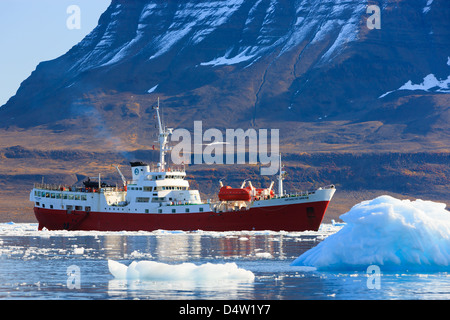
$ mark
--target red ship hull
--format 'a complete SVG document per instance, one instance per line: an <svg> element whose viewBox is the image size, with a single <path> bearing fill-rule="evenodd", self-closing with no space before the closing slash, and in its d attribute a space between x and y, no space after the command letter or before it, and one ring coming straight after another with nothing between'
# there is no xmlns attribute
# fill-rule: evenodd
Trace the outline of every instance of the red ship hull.
<svg viewBox="0 0 450 320"><path fill-rule="evenodd" d="M260 207L253 207L248 210L217 213L213 212L207 212L172 214L146 214L124 213L72 211L69 215L65 210L58 210L35 207L34 211L39 224L39 229L58 230L135 231L151 231L160 229L167 230L177 230L190 231L194 230L217 231L264 230L283 231L295 231L318 230L330 201L318 201L305 203Z"/></svg>

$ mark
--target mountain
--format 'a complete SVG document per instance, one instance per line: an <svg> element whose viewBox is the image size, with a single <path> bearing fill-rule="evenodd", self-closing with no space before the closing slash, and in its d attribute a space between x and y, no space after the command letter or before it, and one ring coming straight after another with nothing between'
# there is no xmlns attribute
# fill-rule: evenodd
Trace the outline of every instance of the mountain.
<svg viewBox="0 0 450 320"><path fill-rule="evenodd" d="M22 83L16 95L0 108L1 126L27 128L43 125L48 128L64 131L82 127L86 132L108 130L109 135L122 137L129 131L140 137L153 127L151 107L159 96L168 116L178 126L191 128L194 120L203 120L211 127L224 128L243 127L291 128L297 139L281 131L282 138L295 145L309 143L332 147L339 145L363 150L375 145L377 150L384 149L379 143L388 141L398 146L411 145L410 150L426 150L449 145L450 65L450 8L445 0L362 1L358 0L296 1L274 0L193 1L131 1L113 0L93 31L64 55L54 60L40 63L30 77ZM380 29L369 29L368 24L374 13L366 8L375 4L380 8Z"/></svg>
<svg viewBox="0 0 450 320"><path fill-rule="evenodd" d="M150 160L156 157L152 149L156 133L153 106L160 97L164 119L170 127L192 129L194 120L203 120L203 129L216 128L225 133L225 128L280 128L280 147L285 156L291 184L298 189L332 183L338 186L336 201L347 201L336 212L341 213L356 202L351 192L371 194L387 191L441 200L446 198L449 181L448 156L450 152L450 7L447 0L398 0L394 1L332 0L231 0L227 1L199 0L148 0L138 1L112 0L93 31L65 54L54 60L42 62L4 106L0 107L0 198L11 199L9 210L26 197L31 179L38 180L44 175L51 184L63 180L75 183L82 177L103 173L114 175L110 162L126 164L126 159ZM214 181L225 175L235 183L248 177L254 168L238 169L202 168L190 167L199 178L192 186L201 185L214 194ZM268 178L252 173L252 181L266 183Z"/></svg>

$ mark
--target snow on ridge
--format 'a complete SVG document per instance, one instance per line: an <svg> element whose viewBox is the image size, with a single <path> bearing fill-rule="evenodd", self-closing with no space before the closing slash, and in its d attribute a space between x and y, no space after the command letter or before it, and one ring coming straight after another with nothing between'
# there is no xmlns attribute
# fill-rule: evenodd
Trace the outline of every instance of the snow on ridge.
<svg viewBox="0 0 450 320"><path fill-rule="evenodd" d="M291 29L281 36L275 37L272 34L274 26L270 25L274 22L274 15L276 12L276 1L272 0L267 6L262 24L260 27L259 34L255 45L248 47L242 47L235 56L230 57L228 52L223 56L214 59L210 61L201 63L201 65L212 65L214 66L234 64L249 60L257 56L261 56L266 52L278 46L283 46L278 56L280 56L309 38L312 37L311 44L325 40L327 36L334 32L334 30L338 30L335 40L323 55L319 63L323 63L328 61L343 48L347 43L358 40L358 29L360 17L365 11L366 5L355 1L343 2L332 0L325 3L310 3L306 0L297 4L295 21ZM248 27L253 21L253 15L259 5L261 5L261 1L257 1L250 10L245 24L244 33L251 28Z"/></svg>
<svg viewBox="0 0 450 320"><path fill-rule="evenodd" d="M152 3L145 5L142 11L140 16L139 21L143 21L149 16L153 13L153 9L157 7L157 4L155 3Z"/></svg>
<svg viewBox="0 0 450 320"><path fill-rule="evenodd" d="M297 10L297 20L293 29L287 37L285 44L280 53L280 55L306 40L311 38L310 44L325 40L330 35L334 35L337 29L338 33L334 41L320 59L319 64L328 62L345 47L347 43L358 40L359 22L366 9L366 4L359 3L359 1L351 1L343 2L332 0L325 3L323 2L310 3L306 0L298 5Z"/></svg>
<svg viewBox="0 0 450 320"><path fill-rule="evenodd" d="M262 55L276 47L281 46L279 56L306 40L313 43L327 39L328 34L334 37L334 41L323 55L319 63L327 62L335 56L349 42L357 40L358 24L366 5L357 0L349 1L331 0L323 2L312 2L308 0L302 0L295 3L296 13L293 17L292 26L286 30L281 30L277 27L275 22L281 18L276 16L281 4L276 0L265 1L255 0L248 12L243 29L243 35L256 38L255 42L245 43L245 36L225 53L200 64L214 66L235 64L253 59ZM144 48L150 60L157 58L167 52L182 40L188 45L195 45L201 42L216 29L227 22L234 13L243 6L244 0L235 0L225 1L214 0L209 2L205 1L195 1L180 2L175 10L168 17L164 15L165 10L169 10L167 6L150 2L143 6L139 15L135 37L117 45L118 25L118 19L124 10L121 5L115 6L110 14L110 21L102 35L98 35L95 48L85 54L71 69L81 71L100 66L105 66L120 62L135 51ZM145 33L160 17L163 22L159 26L169 25L159 33L155 34L151 39L147 39ZM249 35L249 31L259 27L259 32L254 35ZM255 18L259 11L262 15L263 20L258 22ZM143 47L137 44L146 41Z"/></svg>
<svg viewBox="0 0 450 320"><path fill-rule="evenodd" d="M157 88L159 84L156 85L148 90L147 93L151 93L155 91Z"/></svg>
<svg viewBox="0 0 450 320"><path fill-rule="evenodd" d="M423 12L424 14L428 13L431 8L431 4L433 3L433 0L427 0L426 6L423 8Z"/></svg>
<svg viewBox="0 0 450 320"><path fill-rule="evenodd" d="M110 14L110 23L106 27L106 29L101 36L100 40L97 41L94 48L76 62L69 71L77 70L79 71L83 71L102 64L114 58L114 57L121 49L113 50L109 50L113 44L116 37L118 26L117 16L122 12L121 6L119 3ZM88 45L92 44L98 36L99 29L95 28L92 33L80 42L80 46L84 46L86 41Z"/></svg>
<svg viewBox="0 0 450 320"><path fill-rule="evenodd" d="M203 66L207 66L212 65L212 66L227 65L231 65L236 64L247 61L255 57L255 55L247 55L248 52L250 48L248 47L243 51L233 57L229 57L230 50L224 56L220 57L217 58L208 62L204 62L199 65Z"/></svg>
<svg viewBox="0 0 450 320"><path fill-rule="evenodd" d="M174 45L190 33L196 26L201 26L198 31L195 31L191 38L192 43L196 44L202 41L206 36L212 32L219 26L225 23L229 18L242 4L244 0L235 0L231 1L219 1L204 3L193 3L189 2L180 6L174 15L172 23L166 33L156 38L153 42L156 51L149 59L153 59L165 53Z"/></svg>
<svg viewBox="0 0 450 320"><path fill-rule="evenodd" d="M258 0L252 7L249 12L245 23L244 32L248 29L248 25L250 25L254 19L255 17L255 13L260 4L261 4L262 0Z"/></svg>
<svg viewBox="0 0 450 320"><path fill-rule="evenodd" d="M355 41L358 39L358 30L360 18L366 9L366 5L361 4L354 8L352 14L348 20L343 24L335 41L327 51L322 57L320 63L322 63L331 59L333 55L340 51L347 43Z"/></svg>
<svg viewBox="0 0 450 320"><path fill-rule="evenodd" d="M393 92L401 90L409 90L413 91L418 90L422 90L428 92L435 87L435 92L450 93L450 74L446 79L440 80L436 78L434 74L430 74L425 76L422 83L418 84L413 84L411 80L409 80L402 86L395 90L389 91L379 96L378 99L382 98L388 95Z"/></svg>
<svg viewBox="0 0 450 320"><path fill-rule="evenodd" d="M449 84L450 86L450 77L449 75L447 79L442 80L438 80L434 75L435 74L430 74L425 77L424 76L424 81L420 84L412 84L412 83L411 79L397 90L423 90L427 91L432 88L436 87L441 88L436 91L445 92L448 90L450 91Z"/></svg>

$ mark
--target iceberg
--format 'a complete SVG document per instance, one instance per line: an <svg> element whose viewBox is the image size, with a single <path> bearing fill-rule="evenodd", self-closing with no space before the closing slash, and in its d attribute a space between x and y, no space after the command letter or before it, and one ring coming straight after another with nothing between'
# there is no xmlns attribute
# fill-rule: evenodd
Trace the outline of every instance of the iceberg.
<svg viewBox="0 0 450 320"><path fill-rule="evenodd" d="M118 280L164 281L207 281L230 280L249 282L253 282L255 277L251 271L245 270L240 268L234 263L217 264L207 263L200 265L196 265L192 263L184 263L176 265L172 265L153 261L134 261L128 266L113 260L108 260L108 267L111 274Z"/></svg>
<svg viewBox="0 0 450 320"><path fill-rule="evenodd" d="M348 212L340 216L345 223L341 230L330 236L313 248L300 255L291 265L296 266L310 266L315 267L319 270L366 270L369 265L378 265L382 271L412 270L423 271L450 271L450 214L444 203L437 203L432 201L414 200L401 200L385 195L369 201L364 201L356 205Z"/></svg>

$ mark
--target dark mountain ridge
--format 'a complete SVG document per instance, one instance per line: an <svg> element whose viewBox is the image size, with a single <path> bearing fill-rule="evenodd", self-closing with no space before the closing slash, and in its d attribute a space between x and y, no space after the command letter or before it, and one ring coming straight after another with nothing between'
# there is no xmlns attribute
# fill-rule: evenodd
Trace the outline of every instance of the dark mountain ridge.
<svg viewBox="0 0 450 320"><path fill-rule="evenodd" d="M145 131L153 115L149 109L159 95L169 117L176 123L189 128L194 120L204 120L212 127L281 127L287 121L315 123L326 121L342 121L357 122L380 121L384 124L398 125L397 130L406 134L410 133L424 137L431 133L434 139L448 140L449 98L450 44L450 9L444 0L426 1L294 1L270 0L198 1L126 1L114 0L99 20L98 26L84 39L63 56L51 61L42 62L0 111L0 125L28 128L39 126L70 128L64 120L84 121L96 114L112 128L121 127L134 128L138 120ZM366 24L370 14L365 11L373 3L381 8L381 29L369 29ZM434 75L436 82L433 87L420 86L427 75ZM399 90L409 81L418 88Z"/></svg>

